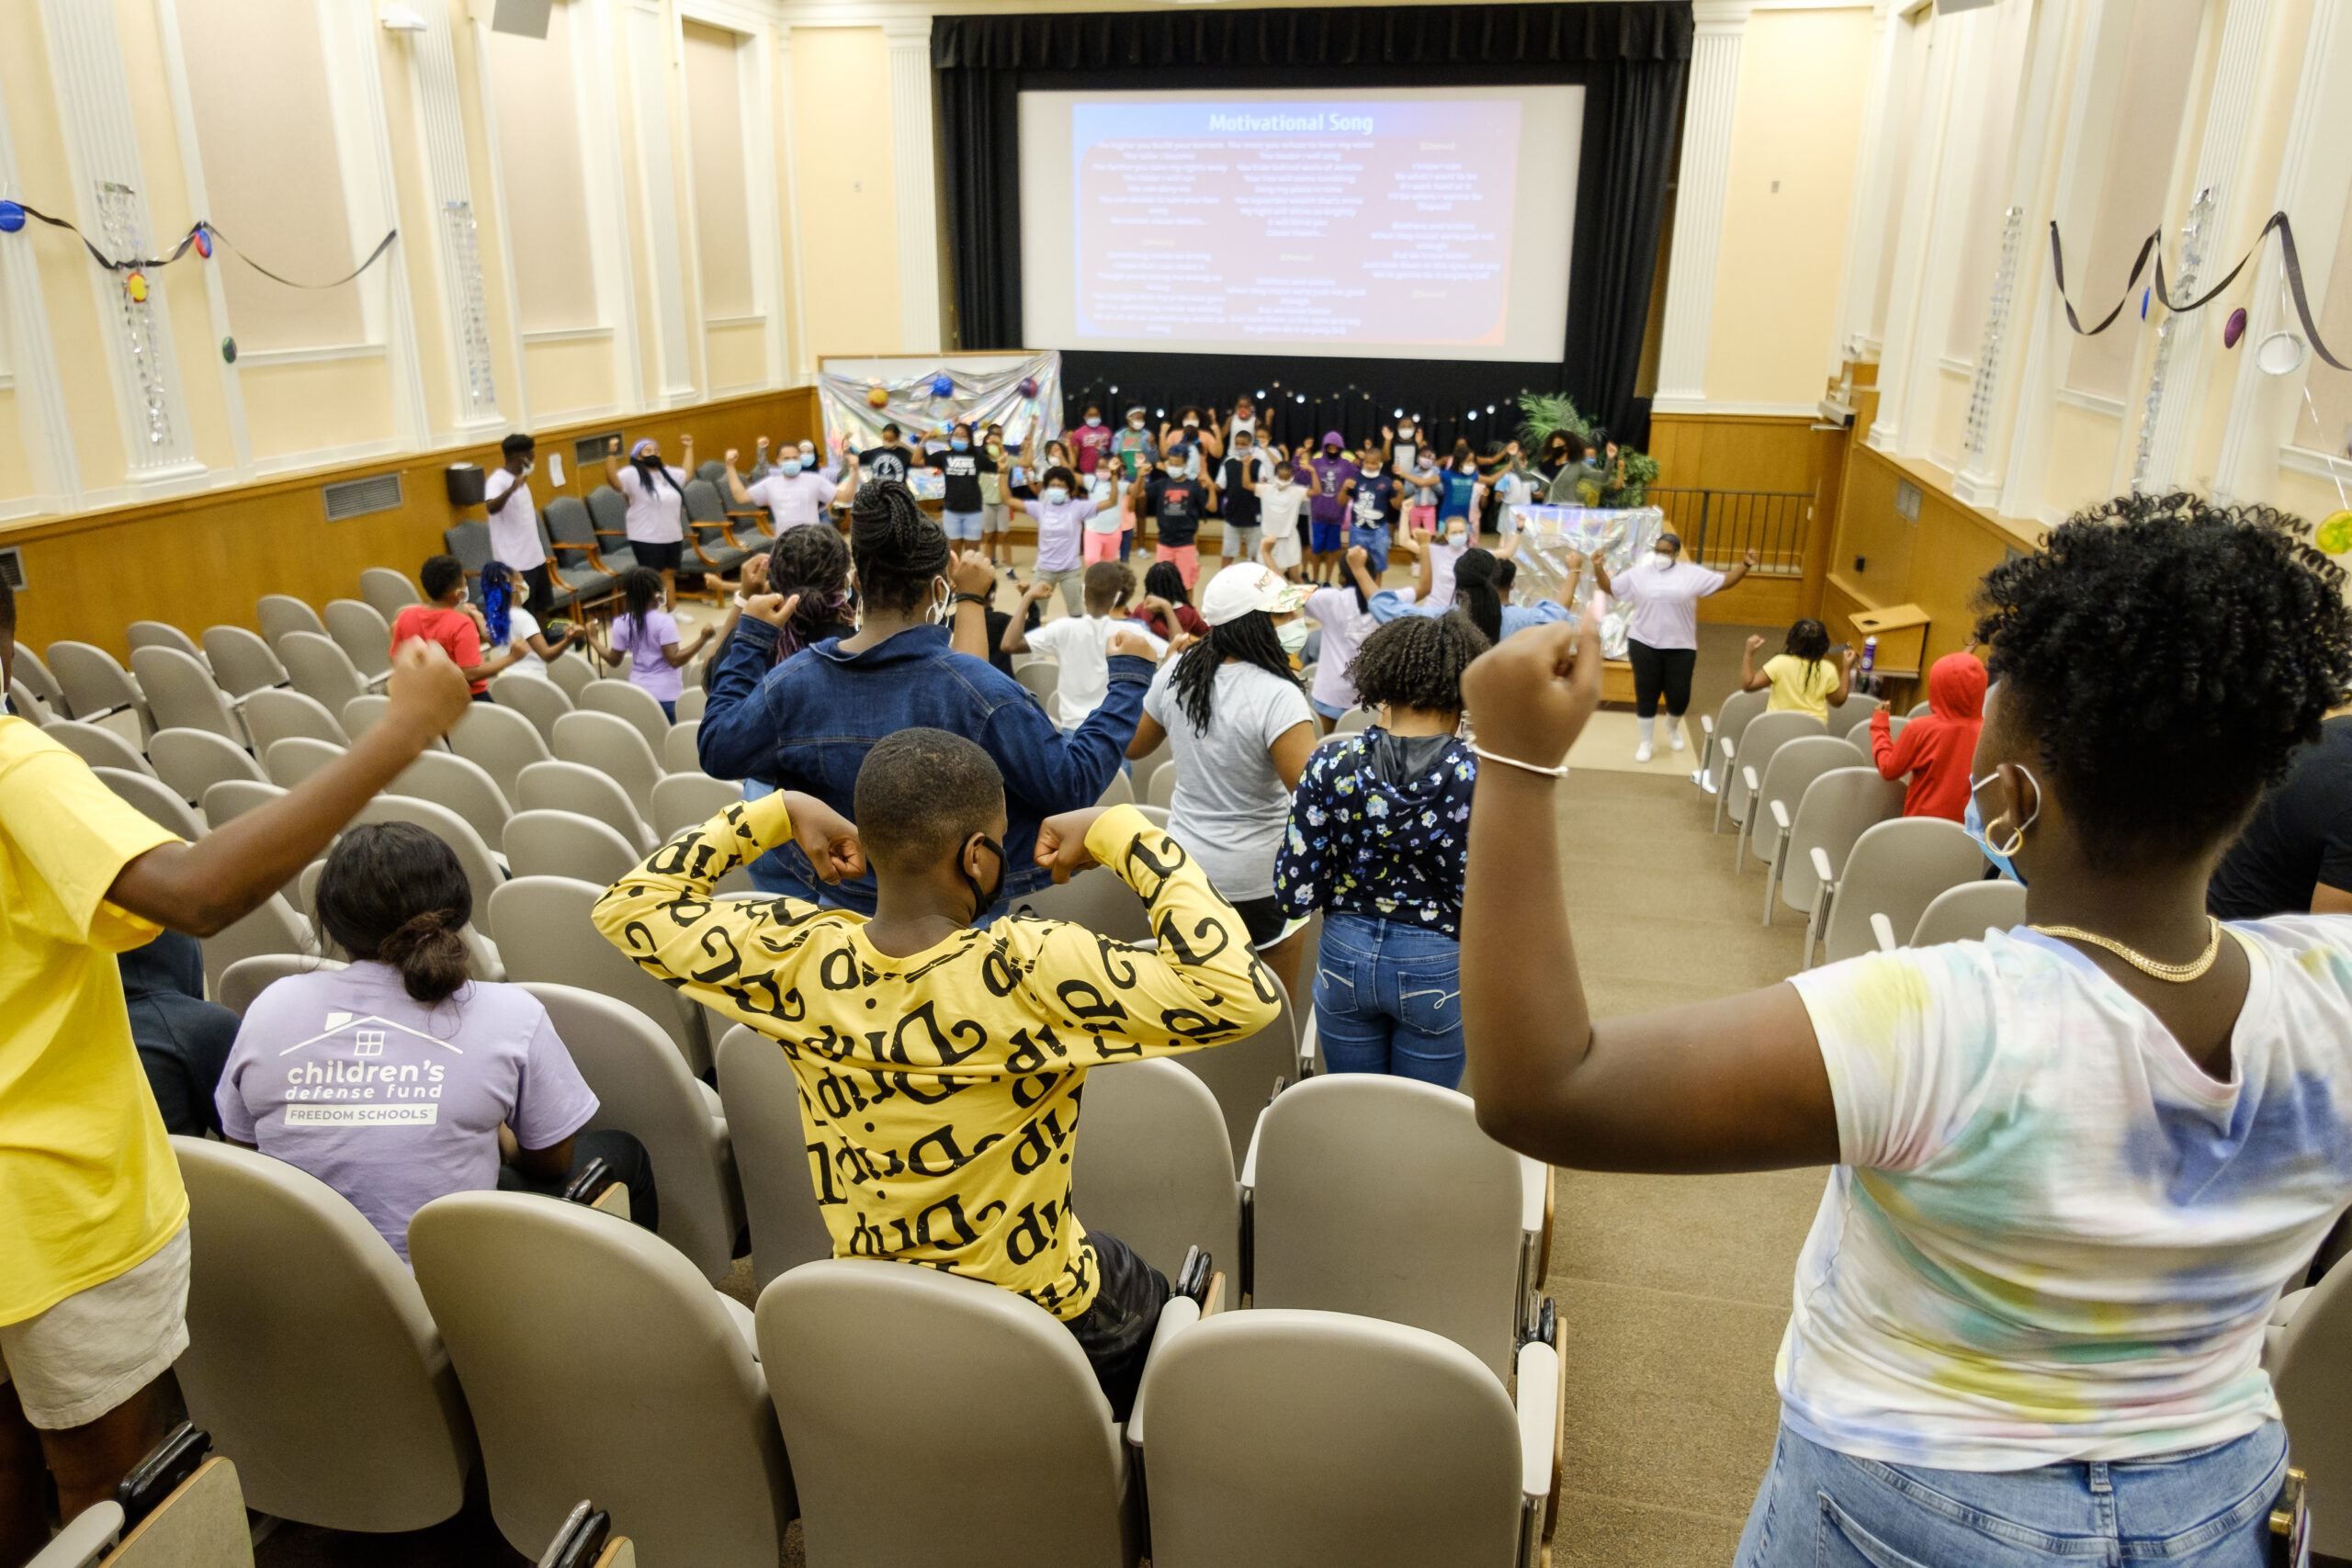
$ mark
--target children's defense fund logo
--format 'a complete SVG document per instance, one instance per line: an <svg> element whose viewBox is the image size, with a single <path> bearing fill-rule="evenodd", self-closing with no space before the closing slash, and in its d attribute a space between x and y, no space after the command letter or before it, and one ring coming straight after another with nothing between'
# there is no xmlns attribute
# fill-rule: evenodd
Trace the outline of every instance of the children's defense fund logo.
<svg viewBox="0 0 2352 1568"><path fill-rule="evenodd" d="M325 1016L323 1032L281 1050L280 1058L304 1056L287 1067L283 1124L291 1127L393 1127L435 1125L448 1065L434 1058L439 1053L464 1055L455 1044L379 1016L332 1011Z"/></svg>

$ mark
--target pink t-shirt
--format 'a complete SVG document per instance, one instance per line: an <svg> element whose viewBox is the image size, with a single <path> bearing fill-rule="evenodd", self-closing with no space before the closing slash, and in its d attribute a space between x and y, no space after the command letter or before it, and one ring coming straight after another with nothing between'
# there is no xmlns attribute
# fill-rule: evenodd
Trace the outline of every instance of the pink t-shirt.
<svg viewBox="0 0 2352 1568"><path fill-rule="evenodd" d="M409 997L391 965L372 961L277 981L253 1001L243 1021L215 1095L225 1136L307 1171L347 1198L405 1260L409 1219L426 1202L448 1193L494 1189L500 1164L497 1126L504 1121L526 1149L548 1148L582 1130L599 1106L538 1001L519 986L474 983L431 1009Z"/></svg>
<svg viewBox="0 0 2352 1568"><path fill-rule="evenodd" d="M680 641L675 621L666 610L653 609L647 613L641 625L626 612L616 615L611 625L608 641L614 652L632 655L629 679L660 701L674 703L683 692L683 670L670 665L663 652L664 647Z"/></svg>
<svg viewBox="0 0 2352 1568"><path fill-rule="evenodd" d="M1723 588L1724 575L1685 560L1663 570L1655 565L1656 551L1630 570L1610 576L1614 599L1628 604L1627 636L1656 649L1696 649L1697 601Z"/></svg>

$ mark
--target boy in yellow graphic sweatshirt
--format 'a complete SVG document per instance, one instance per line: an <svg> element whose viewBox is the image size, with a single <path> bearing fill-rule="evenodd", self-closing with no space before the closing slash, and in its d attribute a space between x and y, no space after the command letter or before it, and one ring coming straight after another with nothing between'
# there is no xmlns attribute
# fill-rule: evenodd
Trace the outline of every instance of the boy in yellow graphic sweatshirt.
<svg viewBox="0 0 2352 1568"><path fill-rule="evenodd" d="M795 1067L817 1194L837 1256L880 1258L937 1268L1016 1291L1065 1322L1088 1355L1117 1417L1125 1417L1168 1282L1113 1235L1086 1231L1070 1212L1070 1164L1085 1074L1092 1066L1238 1042L1279 1016L1279 991L1250 949L1243 922L1175 840L1130 806L1067 813L1044 822L1035 855L1061 881L1090 866L1107 866L1147 901L1159 951L1130 948L1069 923L1017 916L973 928L1002 886L1007 807L1000 771L979 745L941 730L910 728L873 747L855 779L854 827L808 795L785 791L741 805L673 840L609 889L594 912L598 930L649 972L777 1041ZM723 874L786 840L797 840L829 881L873 866L878 891L873 918L791 899L714 900L711 888Z"/></svg>

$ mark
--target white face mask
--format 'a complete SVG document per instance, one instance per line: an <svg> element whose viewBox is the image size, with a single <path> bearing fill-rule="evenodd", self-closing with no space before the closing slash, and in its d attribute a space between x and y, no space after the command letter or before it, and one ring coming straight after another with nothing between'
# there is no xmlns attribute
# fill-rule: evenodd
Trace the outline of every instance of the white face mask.
<svg viewBox="0 0 2352 1568"><path fill-rule="evenodd" d="M1382 471L1377 464L1367 464L1363 467L1363 473L1367 477L1377 477Z"/></svg>
<svg viewBox="0 0 2352 1568"><path fill-rule="evenodd" d="M1140 418L1131 418L1127 423L1131 431L1141 431L1144 427L1144 421Z"/></svg>
<svg viewBox="0 0 2352 1568"><path fill-rule="evenodd" d="M1669 569L1674 565L1677 558L1673 553L1660 550L1653 552L1653 561L1661 570Z"/></svg>
<svg viewBox="0 0 2352 1568"><path fill-rule="evenodd" d="M933 603L929 618L935 625L945 626L951 618L953 606L953 594L952 586L944 577L936 577L933 582L940 595Z"/></svg>
<svg viewBox="0 0 2352 1568"><path fill-rule="evenodd" d="M1046 487L1043 492L1043 500L1049 504L1058 505L1068 501L1069 493L1065 487L1057 485Z"/></svg>
<svg viewBox="0 0 2352 1568"><path fill-rule="evenodd" d="M1084 423L1088 427L1100 427L1102 422L1100 414L1090 414L1085 418Z"/></svg>
<svg viewBox="0 0 2352 1568"><path fill-rule="evenodd" d="M1279 641L1286 654L1296 656L1303 651L1311 630L1304 618L1295 617L1276 626Z"/></svg>
<svg viewBox="0 0 2352 1568"><path fill-rule="evenodd" d="M527 477L536 470L536 459L526 459L522 471L522 477Z"/></svg>

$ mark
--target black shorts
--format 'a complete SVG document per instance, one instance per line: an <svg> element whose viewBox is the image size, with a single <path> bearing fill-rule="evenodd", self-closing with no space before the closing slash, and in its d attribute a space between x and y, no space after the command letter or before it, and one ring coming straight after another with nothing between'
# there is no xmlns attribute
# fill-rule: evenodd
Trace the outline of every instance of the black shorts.
<svg viewBox="0 0 2352 1568"><path fill-rule="evenodd" d="M681 541L658 544L632 540L629 548L638 565L660 571L675 571L680 569L684 547Z"/></svg>
<svg viewBox="0 0 2352 1568"><path fill-rule="evenodd" d="M1125 1421L1132 1409L1160 1311L1170 1295L1167 1279L1112 1234L1090 1228L1086 1241L1095 1254L1099 1280L1097 1294L1088 1310L1066 1325L1089 1359L1115 1421Z"/></svg>
<svg viewBox="0 0 2352 1568"><path fill-rule="evenodd" d="M1283 910L1277 898L1271 895L1262 897L1233 901L1233 908L1243 919L1250 942L1253 948L1262 947L1281 935L1289 919Z"/></svg>

